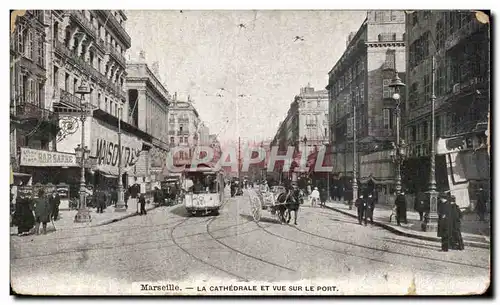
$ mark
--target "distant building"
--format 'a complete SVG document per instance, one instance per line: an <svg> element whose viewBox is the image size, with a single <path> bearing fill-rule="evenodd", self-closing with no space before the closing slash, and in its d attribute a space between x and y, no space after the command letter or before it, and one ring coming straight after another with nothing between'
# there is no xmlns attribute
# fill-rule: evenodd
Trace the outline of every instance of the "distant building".
<svg viewBox="0 0 500 305"><path fill-rule="evenodd" d="M395 141L396 130L395 113L395 103L392 97L394 90L388 87L397 69L400 77L404 80L405 64L405 13L401 11L369 11L365 20L355 35L349 35L347 49L330 71L328 84L326 88L329 94L329 103L330 141L334 159L333 170L335 176L344 176L347 181L352 179L353 173L353 135L356 128L358 144L357 177L362 183L369 179L374 179L381 187L382 191L387 192L391 191L395 184L395 172L392 162L386 149L391 141ZM353 118L354 106L356 106L356 126L353 126ZM373 151L386 151L370 156Z"/></svg>
<svg viewBox="0 0 500 305"><path fill-rule="evenodd" d="M199 142L199 129L201 122L199 115L190 98L186 101L181 101L177 99L177 94L175 94L171 105L169 109L168 127L169 145L172 148L178 146L185 147L186 149L177 153L173 156L174 160L174 165L178 166L181 165L189 164L192 159L194 149Z"/></svg>

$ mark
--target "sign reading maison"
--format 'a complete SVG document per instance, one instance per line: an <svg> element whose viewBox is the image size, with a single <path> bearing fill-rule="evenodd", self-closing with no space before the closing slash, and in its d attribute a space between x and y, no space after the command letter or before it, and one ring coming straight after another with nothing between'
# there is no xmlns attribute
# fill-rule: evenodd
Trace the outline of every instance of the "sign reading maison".
<svg viewBox="0 0 500 305"><path fill-rule="evenodd" d="M107 141L103 139L96 139L96 157L98 165L118 166L118 162L119 152L118 143L114 143L111 141ZM128 147L122 145L121 150L122 148L122 162L121 166L124 167L134 166L137 162L139 158L141 151L140 149Z"/></svg>
<svg viewBox="0 0 500 305"><path fill-rule="evenodd" d="M46 167L68 167L77 166L76 159L74 154L58 152L41 150L26 148L21 148L21 156L20 165L23 166Z"/></svg>

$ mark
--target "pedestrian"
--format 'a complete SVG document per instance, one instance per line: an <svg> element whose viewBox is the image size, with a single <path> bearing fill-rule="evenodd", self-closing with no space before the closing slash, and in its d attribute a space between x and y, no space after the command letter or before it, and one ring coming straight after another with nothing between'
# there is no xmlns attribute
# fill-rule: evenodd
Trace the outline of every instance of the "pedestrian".
<svg viewBox="0 0 500 305"><path fill-rule="evenodd" d="M147 213L145 208L146 202L145 196L144 193L141 193L138 200L140 205L140 215L146 215Z"/></svg>
<svg viewBox="0 0 500 305"><path fill-rule="evenodd" d="M138 183L137 182L137 178L135 178L135 183L130 186L129 189L130 196L129 201L130 201L132 205L137 205L138 201L138 196L140 192L140 187ZM137 213L139 210L137 206L137 208Z"/></svg>
<svg viewBox="0 0 500 305"><path fill-rule="evenodd" d="M49 204L51 213L51 217L55 222L58 218L60 202L60 198L58 193L57 190L54 190L49 198Z"/></svg>
<svg viewBox="0 0 500 305"><path fill-rule="evenodd" d="M314 189L310 194L310 202L312 207L314 207L316 203L318 203L320 199L320 194L318 190L318 187L314 187Z"/></svg>
<svg viewBox="0 0 500 305"><path fill-rule="evenodd" d="M373 224L373 221L374 211L376 203L376 199L373 193L373 192L374 191L370 192L366 200L366 212L371 224ZM366 215L365 218L366 220Z"/></svg>
<svg viewBox="0 0 500 305"><path fill-rule="evenodd" d="M308 196L312 194L312 188L310 184L308 184L307 187L307 194ZM317 189L316 187L315 189Z"/></svg>
<svg viewBox="0 0 500 305"><path fill-rule="evenodd" d="M396 197L395 201L396 209L396 215L397 225L400 226L402 222L406 224L407 223L406 208L406 199L405 195L403 191L401 191Z"/></svg>
<svg viewBox="0 0 500 305"><path fill-rule="evenodd" d="M364 197L363 194L360 194L358 198L356 200L355 205L357 209L358 222L361 226L364 218L364 223L366 226L367 222L366 217L363 216L365 216L366 208L366 203L363 197Z"/></svg>
<svg viewBox="0 0 500 305"><path fill-rule="evenodd" d="M294 224L297 225L297 223L298 211L301 203L300 192L300 191L296 185L292 185L290 188L288 199L287 201L288 217L287 223L289 223L291 219L291 213L293 210L294 214Z"/></svg>
<svg viewBox="0 0 500 305"><path fill-rule="evenodd" d="M97 191L97 213L103 213L106 206L107 197L105 192L101 189Z"/></svg>
<svg viewBox="0 0 500 305"><path fill-rule="evenodd" d="M127 190L126 189L124 193L125 209L128 209L128 202L130 197L130 193L128 189Z"/></svg>
<svg viewBox="0 0 500 305"><path fill-rule="evenodd" d="M35 199L35 234L39 234L40 223L42 226L42 234L46 234L47 224L50 220L50 216L51 214L48 201L45 195L45 191L41 188L38 192L38 198Z"/></svg>
<svg viewBox="0 0 500 305"><path fill-rule="evenodd" d="M325 207L326 206L326 202L328 197L328 193L326 189L324 188L323 187L320 193L320 205L321 207Z"/></svg>
<svg viewBox="0 0 500 305"><path fill-rule="evenodd" d="M451 242L451 222L449 218L450 215L449 210L449 205L445 197L441 197L440 199L438 211L439 211L438 230L438 237L441 237L441 251L447 252L450 246Z"/></svg>
<svg viewBox="0 0 500 305"><path fill-rule="evenodd" d="M118 198L118 193L116 188L114 187L111 191L111 205L113 205L116 209Z"/></svg>
<svg viewBox="0 0 500 305"><path fill-rule="evenodd" d="M464 250L464 244L461 232L461 227L462 213L456 202L455 196L451 196L449 205L450 215L449 220L451 223L451 248L457 250Z"/></svg>
<svg viewBox="0 0 500 305"><path fill-rule="evenodd" d="M479 221L485 221L485 216L487 209L487 195L485 191L481 186L478 192L477 197L476 212L479 218Z"/></svg>
<svg viewBox="0 0 500 305"><path fill-rule="evenodd" d="M22 195L18 195L16 199L15 212L13 218L14 225L16 225L18 229L18 235L21 236L28 235L32 229L35 224L35 217L33 216L33 212L32 208L33 204L33 200L27 196Z"/></svg>
<svg viewBox="0 0 500 305"><path fill-rule="evenodd" d="M162 199L163 197L161 193L160 195L160 191L158 187L155 187L153 193L153 200L154 204L159 205L163 204L162 203ZM170 186L167 187L167 192L171 191L170 190Z"/></svg>

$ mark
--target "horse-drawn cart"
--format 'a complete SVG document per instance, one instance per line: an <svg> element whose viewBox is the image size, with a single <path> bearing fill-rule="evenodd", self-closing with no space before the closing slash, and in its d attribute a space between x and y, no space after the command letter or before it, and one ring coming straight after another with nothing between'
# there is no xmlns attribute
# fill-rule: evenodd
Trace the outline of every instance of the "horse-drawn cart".
<svg viewBox="0 0 500 305"><path fill-rule="evenodd" d="M261 217L261 210L268 210L272 213L270 214L275 216L278 221L284 222L284 212L286 209L286 189L282 186L274 186L270 191L266 191L262 189L257 190L249 189L250 196L250 200L251 210L254 221L259 222Z"/></svg>

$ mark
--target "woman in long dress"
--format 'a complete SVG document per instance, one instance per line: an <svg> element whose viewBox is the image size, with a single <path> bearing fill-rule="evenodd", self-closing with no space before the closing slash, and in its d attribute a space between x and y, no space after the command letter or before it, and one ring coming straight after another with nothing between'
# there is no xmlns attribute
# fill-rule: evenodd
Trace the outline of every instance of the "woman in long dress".
<svg viewBox="0 0 500 305"><path fill-rule="evenodd" d="M19 197L18 195L16 202L16 210L14 216L14 222L18 228L18 235L21 236L29 234L35 224L35 219L33 214L32 205L32 200L27 197Z"/></svg>

